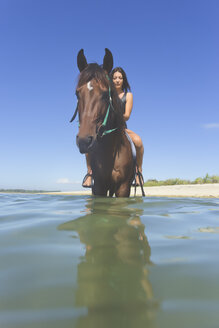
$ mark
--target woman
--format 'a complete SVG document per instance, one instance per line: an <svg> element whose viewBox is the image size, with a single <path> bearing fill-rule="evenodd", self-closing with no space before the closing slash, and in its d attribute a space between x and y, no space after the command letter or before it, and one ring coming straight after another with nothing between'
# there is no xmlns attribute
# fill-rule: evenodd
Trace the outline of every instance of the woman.
<svg viewBox="0 0 219 328"><path fill-rule="evenodd" d="M124 120L127 121L129 120L132 111L133 103L133 96L130 91L131 89L129 84L127 78L125 71L120 67L117 67L112 70L111 77L117 92L118 96L121 100L124 106ZM144 149L143 144L141 138L137 134L130 130L126 128L126 132L127 132L131 138L136 148L136 159L139 170L142 174L142 165ZM82 186L86 188L90 188L92 183L92 171L90 165L89 159L89 155L87 153L86 156L87 166L88 172L83 181ZM136 177L136 183L138 187L140 184L138 174Z"/></svg>

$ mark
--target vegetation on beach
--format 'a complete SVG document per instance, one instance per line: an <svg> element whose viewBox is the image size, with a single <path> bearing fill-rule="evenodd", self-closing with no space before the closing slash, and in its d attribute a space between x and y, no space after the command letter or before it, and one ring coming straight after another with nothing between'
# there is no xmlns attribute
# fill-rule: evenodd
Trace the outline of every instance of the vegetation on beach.
<svg viewBox="0 0 219 328"><path fill-rule="evenodd" d="M195 184L202 184L215 183L219 183L219 176L215 175L210 176L209 174L206 174L205 177L199 177L194 180L186 180L177 178L173 179L161 180L151 179L147 180L144 184L145 187L158 186L180 185ZM0 193L31 193L29 194L37 193L41 193L50 192L52 191L39 190L35 190L15 189L0 189ZM58 191L54 191L54 190L51 192L60 192Z"/></svg>
<svg viewBox="0 0 219 328"><path fill-rule="evenodd" d="M209 174L206 174L205 177L199 177L192 181L190 180L185 180L177 178L173 179L161 180L151 179L147 180L144 184L144 186L150 187L151 186L158 186L175 185L179 185L194 184L198 184L215 183L219 183L219 176L215 175L210 176Z"/></svg>

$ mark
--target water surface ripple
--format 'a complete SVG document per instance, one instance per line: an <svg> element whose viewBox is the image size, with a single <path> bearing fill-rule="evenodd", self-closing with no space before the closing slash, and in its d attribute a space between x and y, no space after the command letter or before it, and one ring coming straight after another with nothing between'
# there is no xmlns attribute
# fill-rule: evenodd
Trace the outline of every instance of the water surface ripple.
<svg viewBox="0 0 219 328"><path fill-rule="evenodd" d="M219 199L171 198L137 198L123 199L95 198L88 196L66 196L19 194L0 194L0 328L56 328L131 327L164 328L169 327L188 328L217 328L219 320L219 289L218 285L219 267L218 255L219 251Z"/></svg>

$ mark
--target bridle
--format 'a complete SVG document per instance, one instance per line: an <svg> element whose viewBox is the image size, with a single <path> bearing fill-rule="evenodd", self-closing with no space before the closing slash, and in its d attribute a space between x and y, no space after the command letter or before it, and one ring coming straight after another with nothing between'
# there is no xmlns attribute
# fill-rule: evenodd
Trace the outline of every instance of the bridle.
<svg viewBox="0 0 219 328"><path fill-rule="evenodd" d="M101 138L108 134L109 134L117 130L117 128L106 130L106 127L110 111L111 108L115 113L115 111L112 102L111 92L111 88L109 85L109 104L103 121L99 128L97 130L97 138ZM77 115L78 109L78 103L77 101L77 105L74 113L70 121L70 123L73 122ZM107 74L107 79L110 80ZM79 125L80 127L80 124Z"/></svg>

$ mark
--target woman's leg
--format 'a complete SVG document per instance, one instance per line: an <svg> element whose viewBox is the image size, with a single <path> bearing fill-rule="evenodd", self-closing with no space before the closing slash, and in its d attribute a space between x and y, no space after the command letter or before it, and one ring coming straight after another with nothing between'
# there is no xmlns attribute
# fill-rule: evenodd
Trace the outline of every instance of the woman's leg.
<svg viewBox="0 0 219 328"><path fill-rule="evenodd" d="M136 148L136 160L139 171L142 173L142 168L143 158L144 150L143 143L141 137L132 131L128 129L126 129L127 134L128 133L132 140ZM140 185L138 175L136 178L136 183Z"/></svg>
<svg viewBox="0 0 219 328"><path fill-rule="evenodd" d="M92 181L92 171L90 163L90 157L88 153L84 155L86 156L87 171L87 175L88 173L87 177L83 183L83 185L81 186L86 187L91 187Z"/></svg>

